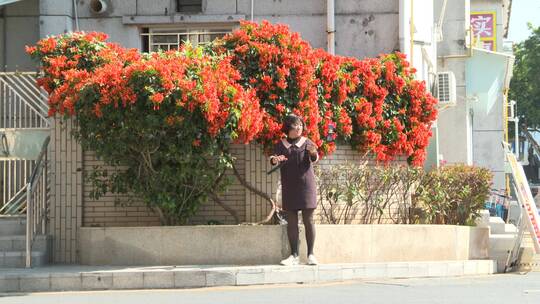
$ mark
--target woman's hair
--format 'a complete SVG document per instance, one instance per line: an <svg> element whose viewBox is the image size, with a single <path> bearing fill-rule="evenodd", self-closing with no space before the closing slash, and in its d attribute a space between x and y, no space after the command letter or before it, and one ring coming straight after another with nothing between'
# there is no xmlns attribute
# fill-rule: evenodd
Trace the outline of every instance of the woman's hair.
<svg viewBox="0 0 540 304"><path fill-rule="evenodd" d="M298 115L290 114L292 115L287 115L284 119L282 129L283 133L288 134L291 129L293 129L293 125L301 124L303 128L304 129L305 129L305 125L301 117L297 116Z"/></svg>

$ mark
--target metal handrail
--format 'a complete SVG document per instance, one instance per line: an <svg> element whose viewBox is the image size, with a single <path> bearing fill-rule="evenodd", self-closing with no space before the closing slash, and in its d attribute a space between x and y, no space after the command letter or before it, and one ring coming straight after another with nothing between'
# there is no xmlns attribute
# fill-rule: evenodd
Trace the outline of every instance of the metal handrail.
<svg viewBox="0 0 540 304"><path fill-rule="evenodd" d="M48 123L47 114L48 109L47 100L47 96L43 91L39 89L35 83L35 78L39 76L36 72L18 73L0 72L0 83L10 90L11 94L15 95L20 99L38 115L46 123ZM26 78L33 77L34 83L33 83Z"/></svg>
<svg viewBox="0 0 540 304"><path fill-rule="evenodd" d="M47 113L47 93L36 85L36 78L40 76L35 72L0 72L0 129L49 129L52 125ZM2 177L2 191L0 194L0 208L4 205L9 203L14 197L26 184L35 167L35 160L10 158L2 152L12 152L10 151L2 151L2 146L7 146L4 138L0 138L0 156L5 157L0 162L0 174Z"/></svg>
<svg viewBox="0 0 540 304"><path fill-rule="evenodd" d="M46 184L47 174L46 170L47 160L47 150L50 140L50 136L47 136L44 142L40 153L36 162L36 166L33 171L27 186L26 199L27 199L26 210L26 268L31 268L32 263L31 261L32 245L34 240L34 236L41 226L41 232L44 233L45 227L45 220L47 213ZM41 204L34 204L34 193L39 190L43 191L38 198L41 196L42 200ZM41 181L42 188L37 187Z"/></svg>

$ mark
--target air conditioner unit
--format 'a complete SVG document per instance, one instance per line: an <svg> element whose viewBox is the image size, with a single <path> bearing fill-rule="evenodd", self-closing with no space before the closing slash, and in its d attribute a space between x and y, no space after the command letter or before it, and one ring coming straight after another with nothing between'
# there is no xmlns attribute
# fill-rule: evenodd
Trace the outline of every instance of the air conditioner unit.
<svg viewBox="0 0 540 304"><path fill-rule="evenodd" d="M439 101L439 106L455 106L457 101L456 92L456 83L455 76L453 72L447 71L449 72L439 72L437 75L437 97Z"/></svg>

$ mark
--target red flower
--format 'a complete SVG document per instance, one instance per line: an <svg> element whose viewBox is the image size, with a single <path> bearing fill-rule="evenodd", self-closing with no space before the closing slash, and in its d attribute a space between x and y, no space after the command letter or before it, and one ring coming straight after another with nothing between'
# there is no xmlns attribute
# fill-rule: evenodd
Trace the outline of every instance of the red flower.
<svg viewBox="0 0 540 304"><path fill-rule="evenodd" d="M389 161L400 155L407 156L412 164L419 165L425 158L425 151L431 135L431 125L437 116L436 99L427 92L425 83L414 79L415 71L399 52L361 60L331 55L321 50L314 50L296 33L290 32L287 26L263 22L259 24L242 21L239 29L224 37L215 47L216 56L185 50L151 54L143 57L136 49L125 49L118 45L105 42L107 36L102 33L73 33L42 39L35 47L27 46L26 51L41 61L44 77L38 79L38 85L49 93L49 114L79 115L76 105L90 103L92 116L100 117L112 110L129 111L131 105L141 102L147 107L147 101L138 97L150 95L151 107L172 112L164 113L164 122L170 129L188 123L195 124L207 133L209 140L224 134L234 135L234 142L247 143L253 141L261 143L267 152L280 137L283 114L291 112L301 116L306 122L305 134L316 143L322 156L332 153L335 149L335 142L329 141L338 137L363 151L372 151L380 161ZM172 100L170 107L160 107L166 97ZM335 133L329 138L330 127L335 127Z"/></svg>
<svg viewBox="0 0 540 304"><path fill-rule="evenodd" d="M30 47L31 46L25 46L25 49L26 53L30 54L30 55L34 54L37 50L38 49L34 46Z"/></svg>
<svg viewBox="0 0 540 304"><path fill-rule="evenodd" d="M151 98L153 102L158 104L162 102L164 98L163 94L159 93L153 94Z"/></svg>

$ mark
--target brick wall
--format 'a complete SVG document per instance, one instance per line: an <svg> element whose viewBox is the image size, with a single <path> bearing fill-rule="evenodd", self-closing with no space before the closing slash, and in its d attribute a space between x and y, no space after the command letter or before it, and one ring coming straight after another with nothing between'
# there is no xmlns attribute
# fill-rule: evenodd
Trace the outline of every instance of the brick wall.
<svg viewBox="0 0 540 304"><path fill-rule="evenodd" d="M377 164L371 155L364 155L354 150L349 146L340 145L333 154L321 160L318 165L320 170L324 170L336 165L342 165L347 163L358 164L364 164L367 166L376 166ZM362 223L362 214L364 210L360 205L355 208L351 208L348 218L347 224L358 224ZM394 197L390 201L394 203L386 209L382 217L381 223L392 223L390 213L395 211L398 205L396 203L401 201L401 198L396 196L400 193L396 193ZM316 223L322 223L329 224L328 218L325 214L321 204L321 199L319 196L319 205L314 215ZM392 164L406 164L406 158L400 157L395 160ZM343 210L344 205L342 204L337 206L337 208L333 211L338 214Z"/></svg>
<svg viewBox="0 0 540 304"><path fill-rule="evenodd" d="M88 227L95 226L99 227L122 226L144 226L159 225L159 218L153 211L148 209L142 202L138 201L128 203L128 198L108 194L96 201L89 196L91 189L89 185L85 183L83 201L83 226ZM267 158L263 155L261 147L257 145L236 145L231 148L236 160L236 166L241 175L252 185L275 198L277 197L279 173L269 175L265 174L271 167ZM257 222L263 220L272 208L266 200L243 187L234 176L231 170L226 173L227 177L231 179L232 183L220 197L225 204L235 210L241 222ZM225 224L236 224L235 219L231 214L213 201L210 200L201 205L195 216L190 220L190 224L206 224L210 221ZM334 154L320 161L318 165L323 168L347 162L360 162L366 160L360 154L348 147L340 146ZM93 166L103 164L95 159L95 153L84 151L84 170L90 170ZM317 222L326 222L319 207L316 217ZM352 223L358 223L360 219L355 219ZM370 161L369 165L375 165L374 161Z"/></svg>
<svg viewBox="0 0 540 304"><path fill-rule="evenodd" d="M114 195L109 193L98 199L93 199L90 195L92 188L90 184L85 181L83 188L83 226L88 227L103 227L126 226L144 226L159 225L159 219L157 215L139 200L134 200L127 196ZM104 166L102 161L96 159L95 153L91 151L84 151L83 156L85 173L91 171L94 166L103 166L104 169L113 170L113 168Z"/></svg>
<svg viewBox="0 0 540 304"><path fill-rule="evenodd" d="M121 196L110 194L105 195L97 200L90 197L91 190L91 186L87 182L84 186L84 194L83 198L84 204L83 226L87 227L140 226L145 226L160 225L159 216L154 212L145 206L144 202L130 199L126 196ZM234 182L220 197L228 206L235 210L241 222L245 221L246 215L246 194L243 186L238 183L233 174L231 169L226 172L226 178L230 178ZM209 200L201 206L195 216L190 220L190 224L206 224L210 221L216 221L223 224L235 224L235 220L233 216L212 200ZM234 145L231 150L236 159L237 168L241 175L245 175L246 164L245 159L246 151L250 147L243 145ZM96 159L95 153L88 151L84 151L84 167L85 171L91 170L95 165L103 166L103 162ZM103 167L107 169L112 169L109 167Z"/></svg>
<svg viewBox="0 0 540 304"><path fill-rule="evenodd" d="M235 210L241 222L244 222L247 214L246 203L246 189L239 183L231 170L227 170L225 175L232 183L225 192L219 195L220 198L226 205ZM216 221L223 224L236 224L235 220L233 216L212 200L209 200L201 206L196 215L190 221L191 224L206 224L210 221ZM249 148L249 146L243 145L232 145L231 151L236 160L235 166L241 175L245 177L247 168L246 157L246 152Z"/></svg>
<svg viewBox="0 0 540 304"><path fill-rule="evenodd" d="M82 148L72 139L70 135L73 126L71 121L61 123L56 120L52 120L51 131L50 154L50 198L48 232L53 236L52 261L58 263L75 263L78 259L77 243L78 231L82 224L83 208L82 191L82 171L78 169L82 168Z"/></svg>

